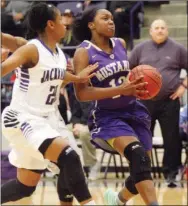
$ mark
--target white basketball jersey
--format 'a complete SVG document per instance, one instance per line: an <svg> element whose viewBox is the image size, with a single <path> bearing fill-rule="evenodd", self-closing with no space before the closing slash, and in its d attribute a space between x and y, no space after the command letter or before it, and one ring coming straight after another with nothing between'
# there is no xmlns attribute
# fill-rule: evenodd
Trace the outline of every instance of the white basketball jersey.
<svg viewBox="0 0 188 206"><path fill-rule="evenodd" d="M57 46L57 54L52 53L49 48L46 47L41 41L37 39L30 40L27 44L33 44L37 47L39 56L39 60L36 66L32 68L18 68L16 71L16 78L13 89L12 101L10 106L15 109L19 111L26 111L38 115L36 114L42 115L54 111L59 103L59 96L61 84L63 83L64 74L67 66L65 56L61 49Z"/></svg>

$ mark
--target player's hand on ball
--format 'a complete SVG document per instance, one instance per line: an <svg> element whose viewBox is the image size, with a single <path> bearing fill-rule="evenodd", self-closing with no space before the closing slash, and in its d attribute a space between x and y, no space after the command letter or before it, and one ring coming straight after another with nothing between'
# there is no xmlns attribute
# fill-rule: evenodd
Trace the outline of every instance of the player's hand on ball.
<svg viewBox="0 0 188 206"><path fill-rule="evenodd" d="M154 98L159 92L161 88L162 84L162 78L161 74L157 71L157 69L149 65L138 65L131 70L130 74L129 79L131 82L135 80L141 76L143 76L143 82L147 82L148 84L147 86L139 88L141 90L148 90L148 93L143 93L142 91L138 91L138 96L136 96L140 99L145 100Z"/></svg>
<svg viewBox="0 0 188 206"><path fill-rule="evenodd" d="M134 80L130 82L126 82L121 85L122 89L122 95L131 96L135 96L139 98L141 96L148 93L148 92L145 87L148 83L147 82L143 82L144 77L142 76L139 77Z"/></svg>

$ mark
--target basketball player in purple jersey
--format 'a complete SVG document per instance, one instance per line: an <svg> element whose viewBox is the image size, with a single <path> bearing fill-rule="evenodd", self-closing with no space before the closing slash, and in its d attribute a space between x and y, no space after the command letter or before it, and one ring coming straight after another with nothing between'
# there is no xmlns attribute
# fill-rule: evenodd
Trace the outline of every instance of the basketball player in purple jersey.
<svg viewBox="0 0 188 206"><path fill-rule="evenodd" d="M111 152L117 152L126 157L129 163L130 171L130 176L126 179L124 188L117 194L111 190L107 190L104 196L107 205L124 205L130 198L139 193L144 201L146 205L158 205L154 186L151 175L151 162L148 154L152 148L152 142L150 128L150 117L145 107L135 99L141 95L139 88L122 93L122 88L128 84L129 64L127 60L127 53L125 47L125 42L121 39L113 38L115 30L112 14L108 10L94 8L84 12L82 16L76 20L73 26L73 34L78 41L82 42L76 52L74 58L74 65L77 73L90 64L99 63L99 66L96 71L96 76L91 79L91 84L75 84L77 98L81 101L93 101L93 106L89 118L88 123L92 138L92 140L96 145L104 150Z"/></svg>

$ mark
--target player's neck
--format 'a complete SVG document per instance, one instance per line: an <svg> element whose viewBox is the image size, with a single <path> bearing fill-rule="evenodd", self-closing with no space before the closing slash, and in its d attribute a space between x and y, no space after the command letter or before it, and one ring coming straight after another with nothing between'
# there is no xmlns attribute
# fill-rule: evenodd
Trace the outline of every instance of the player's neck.
<svg viewBox="0 0 188 206"><path fill-rule="evenodd" d="M49 37L49 36L43 34L39 35L38 39L39 38L53 53L56 53L56 47L57 41L52 38Z"/></svg>
<svg viewBox="0 0 188 206"><path fill-rule="evenodd" d="M111 53L112 49L109 42L109 39L105 38L93 38L92 37L91 42L104 51L108 53Z"/></svg>

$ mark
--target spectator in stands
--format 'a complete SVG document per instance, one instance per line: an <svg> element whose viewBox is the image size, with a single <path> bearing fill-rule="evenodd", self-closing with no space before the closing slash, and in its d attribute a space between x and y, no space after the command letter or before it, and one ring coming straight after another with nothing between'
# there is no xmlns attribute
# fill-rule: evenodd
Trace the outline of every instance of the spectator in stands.
<svg viewBox="0 0 188 206"><path fill-rule="evenodd" d="M75 18L73 11L69 10L71 9L66 9L62 15L62 19L63 23L66 27L67 31L66 30L66 34L61 43L62 43L63 47L70 46L77 46L78 44L74 39L72 35L72 24L74 20L74 16ZM71 58L73 57L75 50L76 49L63 49L64 53L65 53Z"/></svg>
<svg viewBox="0 0 188 206"><path fill-rule="evenodd" d="M12 16L12 15L9 14L5 9L7 5L7 1L3 0L1 2L1 30L2 32L14 35L17 35L17 28Z"/></svg>
<svg viewBox="0 0 188 206"><path fill-rule="evenodd" d="M7 85L7 88L5 96L6 96L6 101L9 102L11 101L12 97L12 85Z"/></svg>
<svg viewBox="0 0 188 206"><path fill-rule="evenodd" d="M31 2L29 1L10 1L5 8L6 13L10 15L13 19L15 24L16 24L16 28L17 32L15 35L22 36L24 36L24 33L25 29L24 31L23 21L26 13L31 5Z"/></svg>
<svg viewBox="0 0 188 206"><path fill-rule="evenodd" d="M103 1L95 1L89 0L85 0L84 3L84 9L86 9L91 6L98 6L96 5L100 3L101 2L105 2Z"/></svg>
<svg viewBox="0 0 188 206"><path fill-rule="evenodd" d="M72 127L73 134L81 140L82 146L82 152L83 156L84 164L86 167L89 167L89 177L87 177L91 180L95 180L99 178L99 174L101 165L100 164L97 160L96 155L96 148L91 144L90 139L91 139L89 129L87 125L87 123L90 107L90 102L81 102L77 101L77 100L74 93L72 93L71 98L72 118L71 122L73 126Z"/></svg>
<svg viewBox="0 0 188 206"><path fill-rule="evenodd" d="M188 105L186 104L180 111L180 135L181 139L188 142Z"/></svg>
<svg viewBox="0 0 188 206"><path fill-rule="evenodd" d="M48 0L44 2L48 3L46 4L51 4L55 6L57 6L58 3L62 1L54 0L52 1Z"/></svg>
<svg viewBox="0 0 188 206"><path fill-rule="evenodd" d="M1 114L2 112L7 105L6 102L6 85L5 84L1 84Z"/></svg>
<svg viewBox="0 0 188 206"><path fill-rule="evenodd" d="M1 93L1 101L5 101L6 99L6 85L4 84L2 84Z"/></svg>
<svg viewBox="0 0 188 206"><path fill-rule="evenodd" d="M12 85L10 84L2 84L1 93L1 112L3 111L5 107L9 105L12 97Z"/></svg>
<svg viewBox="0 0 188 206"><path fill-rule="evenodd" d="M182 149L183 147L183 146L188 147L188 106L187 104L183 106L180 110L180 119L179 123L180 131L180 135L179 135L181 142L182 140ZM176 176L176 180L182 180L182 178L185 171L186 173L187 164L186 166L187 162L187 158L185 161L186 161L182 168L179 168L178 173ZM186 150L187 152L187 149Z"/></svg>
<svg viewBox="0 0 188 206"><path fill-rule="evenodd" d="M1 82L3 83L7 83L8 81L8 84L11 80L12 72L6 75L6 76L1 78Z"/></svg>
<svg viewBox="0 0 188 206"><path fill-rule="evenodd" d="M180 103L180 99L183 95L187 87L187 77L180 83L180 73L181 69L188 69L187 60L187 51L184 47L168 37L168 29L165 21L158 19L151 24L150 33L152 39L147 41L143 42L135 47L132 51L129 59L130 67L131 69L138 65L143 64L148 64L154 67L159 71L162 76L162 87L158 95L154 98L150 100L143 101L143 102L150 112L152 119L152 124L151 129L153 133L156 119L159 121L162 132L164 143L163 171L164 176L167 181L173 184L175 180L176 173L179 167L181 167L181 141L179 137L179 121Z"/></svg>
<svg viewBox="0 0 188 206"><path fill-rule="evenodd" d="M131 8L138 2L120 1L111 1L110 6L109 4L109 9L113 15L114 17L114 21L116 28L116 32L115 36L120 37L126 40L127 41L129 40L130 24L130 12ZM134 38L140 38L140 27L142 27L143 21L143 12L141 7L139 7L135 12L133 17L134 19Z"/></svg>
<svg viewBox="0 0 188 206"><path fill-rule="evenodd" d="M18 23L23 20L26 13L31 5L31 2L29 1L10 1L6 7L5 10L11 14L12 15L15 22Z"/></svg>

